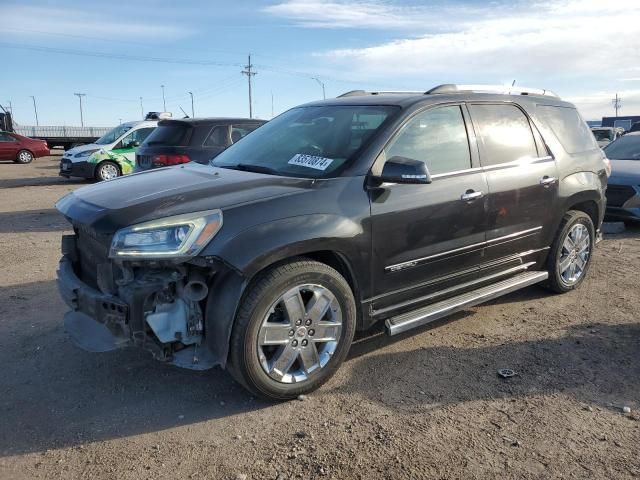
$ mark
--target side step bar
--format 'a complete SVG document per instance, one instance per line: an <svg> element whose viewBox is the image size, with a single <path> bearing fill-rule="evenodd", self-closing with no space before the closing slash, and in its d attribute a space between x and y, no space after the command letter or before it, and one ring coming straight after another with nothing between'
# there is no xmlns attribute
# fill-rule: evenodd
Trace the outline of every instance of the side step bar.
<svg viewBox="0 0 640 480"><path fill-rule="evenodd" d="M388 334L392 336L431 322L444 317L468 307L482 303L530 285L546 280L549 272L532 271L522 273L488 286L483 287L431 305L387 319L385 323Z"/></svg>

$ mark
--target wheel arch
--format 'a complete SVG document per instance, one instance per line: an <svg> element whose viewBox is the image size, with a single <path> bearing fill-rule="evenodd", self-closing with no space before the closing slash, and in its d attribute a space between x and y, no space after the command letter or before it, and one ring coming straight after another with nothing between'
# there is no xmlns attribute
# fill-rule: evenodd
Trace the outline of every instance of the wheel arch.
<svg viewBox="0 0 640 480"><path fill-rule="evenodd" d="M115 165L118 170L120 176L122 176L123 175L121 166L116 161L109 159L104 159L99 162L95 164L93 172L94 173L94 177L97 177L97 173L101 165L105 163L111 163Z"/></svg>
<svg viewBox="0 0 640 480"><path fill-rule="evenodd" d="M251 272L248 277L235 269L227 267L215 277L209 290L217 294L207 299L205 320L207 344L222 368L226 366L230 352L230 340L240 305L251 286L261 274L279 265L297 260L313 260L331 267L343 276L349 285L353 293L356 305L356 327L364 325L361 307L359 284L352 266L344 253L331 250L310 248L306 250L303 249L294 253L287 248L280 252L273 252L268 263L262 262L261 268Z"/></svg>

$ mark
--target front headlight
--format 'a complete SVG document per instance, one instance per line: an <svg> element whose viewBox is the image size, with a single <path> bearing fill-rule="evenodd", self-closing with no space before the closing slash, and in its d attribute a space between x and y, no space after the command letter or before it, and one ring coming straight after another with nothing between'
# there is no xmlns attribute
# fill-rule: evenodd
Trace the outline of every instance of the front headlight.
<svg viewBox="0 0 640 480"><path fill-rule="evenodd" d="M89 156L99 150L100 149L92 149L90 150L86 150L79 153L75 155L75 158L85 157Z"/></svg>
<svg viewBox="0 0 640 480"><path fill-rule="evenodd" d="M117 231L113 238L109 254L110 258L151 259L164 258L188 258L196 255L203 249L222 227L222 212L219 209L169 217L139 224Z"/></svg>

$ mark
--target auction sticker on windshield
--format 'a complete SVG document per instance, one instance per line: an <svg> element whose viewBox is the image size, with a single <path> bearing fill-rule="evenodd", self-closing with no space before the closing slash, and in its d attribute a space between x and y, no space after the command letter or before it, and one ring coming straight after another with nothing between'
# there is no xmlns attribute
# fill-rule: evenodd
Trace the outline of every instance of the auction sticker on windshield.
<svg viewBox="0 0 640 480"><path fill-rule="evenodd" d="M288 164L302 166L319 170L326 170L330 165L333 161L333 159L317 156L302 154L295 154L288 162Z"/></svg>

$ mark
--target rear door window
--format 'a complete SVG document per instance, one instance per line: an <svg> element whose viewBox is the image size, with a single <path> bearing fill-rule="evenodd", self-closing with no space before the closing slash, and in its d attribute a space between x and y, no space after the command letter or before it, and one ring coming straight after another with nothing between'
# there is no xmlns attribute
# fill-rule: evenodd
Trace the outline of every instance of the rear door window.
<svg viewBox="0 0 640 480"><path fill-rule="evenodd" d="M560 143L567 153L571 154L583 152L599 148L592 133L586 123L575 108L544 105L537 105L537 113L544 122L549 126Z"/></svg>
<svg viewBox="0 0 640 480"><path fill-rule="evenodd" d="M17 140L8 134L4 133L0 133L0 142L14 142Z"/></svg>
<svg viewBox="0 0 640 480"><path fill-rule="evenodd" d="M227 146L228 140L229 128L228 124L223 126L217 126L213 128L202 146L209 147L223 147Z"/></svg>
<svg viewBox="0 0 640 480"><path fill-rule="evenodd" d="M526 158L537 158L538 154L532 129L528 119L522 111L514 105L502 104L470 104L469 108L481 152L481 162L483 166L488 166L511 162Z"/></svg>
<svg viewBox="0 0 640 480"><path fill-rule="evenodd" d="M242 138L260 126L259 124L244 124L242 125L232 125L231 130L231 137L232 143L235 143Z"/></svg>

